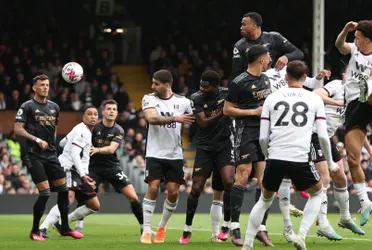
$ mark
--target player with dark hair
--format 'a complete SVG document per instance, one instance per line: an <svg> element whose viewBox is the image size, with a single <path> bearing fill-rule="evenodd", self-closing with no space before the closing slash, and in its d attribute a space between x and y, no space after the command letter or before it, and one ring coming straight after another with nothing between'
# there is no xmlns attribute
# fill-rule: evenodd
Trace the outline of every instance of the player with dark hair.
<svg viewBox="0 0 372 250"><path fill-rule="evenodd" d="M70 189L69 194L70 205L74 202L75 198L82 206L79 207L69 215L69 222L75 221L99 210L100 204L93 187L95 184L94 180L89 177L89 169L90 151L92 144L92 131L98 120L98 112L96 108L92 106L90 106L83 109L82 116L82 122L78 124L69 132L67 136L60 141L60 146L63 147L63 153L58 157L61 165L66 171L67 183ZM40 227L40 231L45 239L50 237L47 233L48 228L59 219L60 215L57 204L50 211L48 215ZM59 223L57 223L57 230L61 229Z"/></svg>
<svg viewBox="0 0 372 250"><path fill-rule="evenodd" d="M121 126L115 123L118 113L117 109L118 105L116 101L112 99L103 102L102 107L102 120L96 124L92 132L92 146L90 152L89 177L95 181L97 188L103 181L108 181L118 193L122 193L129 200L131 207L133 213L137 219L141 227L141 233L142 231L143 219L142 206L130 180L121 169L119 160L116 154L116 152L123 141L124 131ZM93 212L86 210L85 214L76 215L76 219L81 219Z"/></svg>
<svg viewBox="0 0 372 250"><path fill-rule="evenodd" d="M372 120L372 93L371 95L372 83L371 79L372 71L372 20L365 20L357 22L348 22L338 36L335 45L342 54L352 54L346 71L345 92L346 109L345 114L345 145L347 153L347 158L355 190L361 204L361 216L360 225L362 226L366 224L372 209L372 203L369 199L367 194L365 182L365 175L360 165L360 159L361 153L365 140L367 126ZM354 43L346 43L347 33L354 31Z"/></svg>
<svg viewBox="0 0 372 250"><path fill-rule="evenodd" d="M227 97L228 92L227 88L219 87L219 74L212 70L208 70L202 73L200 84L200 90L191 96L192 105L197 124L196 145L196 154L193 172L191 193L188 195L186 214L186 221L183 233L179 241L182 244L187 244L191 238L192 228L192 222L198 205L199 197L202 192L207 179L213 174L212 184L212 188L214 192L211 209L212 235L212 242L218 242L219 226L222 214L223 198L223 192L231 192L234 181L235 168L232 164L229 124L229 118L223 115L223 110L224 102Z"/></svg>
<svg viewBox="0 0 372 250"><path fill-rule="evenodd" d="M223 113L227 116L235 118L235 133L234 138L236 169L235 183L231 193L231 239L234 244L239 246L244 245L241 237L239 221L241 210L243 203L245 187L252 170L252 164L255 163L255 170L259 188L262 184L261 182L265 164L265 159L259 144L260 116L263 102L271 92L271 88L269 78L263 74L268 68L271 61L268 49L261 45L253 45L248 51L248 69L235 78L229 89L229 93L224 105ZM266 230L262 229L258 234L258 238L266 245L272 245L268 238Z"/></svg>
<svg viewBox="0 0 372 250"><path fill-rule="evenodd" d="M181 124L191 124L194 120L191 107L190 102L187 98L174 94L171 89L173 81L171 73L166 70L159 70L153 74L152 87L154 93L144 95L142 102L142 109L148 124L148 134L146 144L146 169L145 180L148 184L148 189L143 201L144 227L143 233L140 240L143 244L152 244L151 229L152 217L155 209L157 196L159 191L160 184L163 180L166 184L167 196L163 208L162 218L153 243L164 243L166 232L166 227L170 218L177 207L179 189L180 185L184 184L183 155L181 143Z"/></svg>
<svg viewBox="0 0 372 250"><path fill-rule="evenodd" d="M34 205L33 212L33 224L30 235L31 240L42 241L46 239L40 234L39 224L51 192L49 182L53 185L54 190L58 193L58 207L61 212L61 218L62 222L61 233L62 236L69 236L79 239L83 237L81 233L72 231L68 223L68 218L69 204L65 173L58 160L55 143L60 110L57 104L46 99L49 93L49 78L45 75L39 75L34 78L32 87L35 92L35 97L27 102L23 103L17 112L15 126L14 130L16 135L27 139L27 153L25 158L26 164L31 175L32 179L39 191L39 196Z"/></svg>
<svg viewBox="0 0 372 250"><path fill-rule="evenodd" d="M239 41L235 43L233 51L233 57L231 79L232 80L247 69L248 63L245 54L252 45L260 44L267 48L274 63L277 70L281 70L288 62L295 60L301 60L304 58L304 54L297 47L292 44L278 32L266 32L261 29L263 22L262 17L257 12L249 12L243 16L240 28L242 37Z"/></svg>
<svg viewBox="0 0 372 250"><path fill-rule="evenodd" d="M303 83L306 77L307 66L302 62L298 61L294 61L288 64L287 69L288 88L282 88L266 98L261 116L260 139L259 139L263 154L267 157L267 164L262 182L263 186L263 192L259 200L252 209L250 216L243 248L242 249L249 250L253 249L253 243L261 222L264 216L265 211L269 208L284 177L288 176L293 182L297 189L301 190L305 190L311 195L307 202L298 235L294 234L291 238L294 246L300 250L306 250L305 239L308 231L318 215L322 198L322 185L320 181L320 177L313 163L309 159L311 137L314 123L316 124L320 142L331 171L337 171L339 167L332 160L330 144L327 132L324 104L320 97L309 91L303 89Z"/></svg>

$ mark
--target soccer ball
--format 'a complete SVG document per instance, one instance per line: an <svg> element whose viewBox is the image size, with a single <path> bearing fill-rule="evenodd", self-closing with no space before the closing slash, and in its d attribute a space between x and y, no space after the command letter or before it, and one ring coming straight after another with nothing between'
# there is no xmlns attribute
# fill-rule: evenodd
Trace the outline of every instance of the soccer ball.
<svg viewBox="0 0 372 250"><path fill-rule="evenodd" d="M65 81L69 83L74 84L78 82L83 78L83 73L84 75L83 69L81 65L75 62L70 62L66 64L65 64L62 70L62 76Z"/></svg>

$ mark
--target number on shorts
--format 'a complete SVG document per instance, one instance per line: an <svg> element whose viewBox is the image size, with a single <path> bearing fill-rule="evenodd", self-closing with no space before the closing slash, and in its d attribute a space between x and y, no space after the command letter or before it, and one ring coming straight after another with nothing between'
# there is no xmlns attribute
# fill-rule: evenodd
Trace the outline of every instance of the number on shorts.
<svg viewBox="0 0 372 250"><path fill-rule="evenodd" d="M306 115L309 109L307 104L303 102L296 102L292 107L293 114L290 120L292 124L298 127L302 127L306 125L308 120L307 115ZM288 114L290 107L289 103L284 101L280 101L274 106L274 110L278 110L279 106L284 106L284 109L278 120L275 124L275 126L287 126L289 125L289 121L283 121L287 114ZM301 117L303 121L299 122L297 121L297 117ZM301 112L298 107L302 107L303 109Z"/></svg>
<svg viewBox="0 0 372 250"><path fill-rule="evenodd" d="M128 178L124 173L123 171L120 172L115 175L117 176L119 180L128 179Z"/></svg>

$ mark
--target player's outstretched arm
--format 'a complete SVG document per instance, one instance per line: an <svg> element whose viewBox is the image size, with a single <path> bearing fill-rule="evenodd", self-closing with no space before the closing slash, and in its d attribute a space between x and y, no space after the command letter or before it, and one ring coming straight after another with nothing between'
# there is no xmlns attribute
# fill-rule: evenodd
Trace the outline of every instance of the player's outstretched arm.
<svg viewBox="0 0 372 250"><path fill-rule="evenodd" d="M225 100L223 111L224 115L231 117L236 117L255 116L260 116L261 114L262 108L261 106L255 109L241 109L239 108L234 104L230 102Z"/></svg>
<svg viewBox="0 0 372 250"><path fill-rule="evenodd" d="M336 40L335 44L336 48L340 51L341 54L345 55L350 53L351 52L351 48L350 47L346 42L346 38L349 32L354 31L359 23L355 22L351 21L352 22L348 22L343 29L339 34Z"/></svg>
<svg viewBox="0 0 372 250"><path fill-rule="evenodd" d="M194 120L193 114L186 114L182 116L162 116L158 115L156 109L154 108L148 108L143 111L144 113L145 118L149 124L154 125L164 125L176 122L182 123L191 124Z"/></svg>
<svg viewBox="0 0 372 250"><path fill-rule="evenodd" d="M221 109L220 111L217 112L216 115L210 117L206 117L204 111L198 112L199 113L194 113L196 121L199 127L203 128L207 128L213 126L223 117L223 113Z"/></svg>
<svg viewBox="0 0 372 250"><path fill-rule="evenodd" d="M120 144L120 143L112 141L109 146L101 147L102 148L97 148L92 146L90 152L90 154L91 156L95 154L111 154L115 153L118 148L119 148Z"/></svg>
<svg viewBox="0 0 372 250"><path fill-rule="evenodd" d="M63 148L66 144L67 144L68 140L67 136L65 137L60 141L59 146Z"/></svg>
<svg viewBox="0 0 372 250"><path fill-rule="evenodd" d="M329 93L323 88L319 88L313 91L313 92L322 98L323 102L326 104L338 106L344 106L344 100L335 100L329 97Z"/></svg>

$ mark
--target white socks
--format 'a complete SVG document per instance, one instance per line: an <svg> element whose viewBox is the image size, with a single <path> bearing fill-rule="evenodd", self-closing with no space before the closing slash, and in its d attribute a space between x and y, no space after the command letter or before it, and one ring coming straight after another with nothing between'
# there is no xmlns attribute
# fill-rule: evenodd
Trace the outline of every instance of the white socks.
<svg viewBox="0 0 372 250"><path fill-rule="evenodd" d="M258 201L254 206L251 212L247 228L244 244L245 246L249 246L253 247L253 242L258 231L266 211L271 205L275 195L269 199L265 199L262 194L260 198Z"/></svg>
<svg viewBox="0 0 372 250"><path fill-rule="evenodd" d="M315 220L319 213L322 200L323 196L322 198L323 191L321 188L316 194L310 195L310 197L308 200L304 209L304 214L301 223L299 231L299 236L305 239L308 231Z"/></svg>
<svg viewBox="0 0 372 250"><path fill-rule="evenodd" d="M153 216L156 204L156 200L150 200L145 198L144 197L142 206L143 208L143 232L151 232L152 216Z"/></svg>
<svg viewBox="0 0 372 250"><path fill-rule="evenodd" d="M279 201L279 205L281 212L283 216L284 224L284 228L289 227L287 226L292 226L292 223L290 217L290 206L289 208L290 202L290 192L291 180L287 179L283 179L283 180L279 188L278 193Z"/></svg>
<svg viewBox="0 0 372 250"><path fill-rule="evenodd" d="M321 194L322 198L319 215L318 216L319 226L320 226L324 225L328 223L327 216L328 201L327 194L327 189L325 188L323 188Z"/></svg>
<svg viewBox="0 0 372 250"><path fill-rule="evenodd" d="M169 220L176 208L178 203L178 199L175 203L171 203L167 198L164 203L163 210L163 212L161 220L159 224L159 227L162 228L166 228L167 224Z"/></svg>
<svg viewBox="0 0 372 250"><path fill-rule="evenodd" d="M98 212L89 208L85 205L77 208L71 213L68 216L68 218L69 222L73 222L77 220L81 220L88 216L88 215Z"/></svg>
<svg viewBox="0 0 372 250"><path fill-rule="evenodd" d="M47 216L43 222L40 227L40 229L47 229L60 218L60 213L58 207L58 205L55 205L50 211Z"/></svg>
<svg viewBox="0 0 372 250"><path fill-rule="evenodd" d="M334 186L334 194L335 198L339 205L340 209L340 214L341 220L347 220L351 219L351 217L349 209L349 193L346 187L342 188L338 188Z"/></svg>
<svg viewBox="0 0 372 250"><path fill-rule="evenodd" d="M359 199L361 206L362 207L366 206L370 201L369 200L365 186L365 182L360 182L362 183L355 183L353 184L356 191L356 193Z"/></svg>
<svg viewBox="0 0 372 250"><path fill-rule="evenodd" d="M214 200L213 199L210 211L211 222L212 228L212 236L217 236L219 233L219 228L220 222L222 218L223 202L224 201Z"/></svg>

